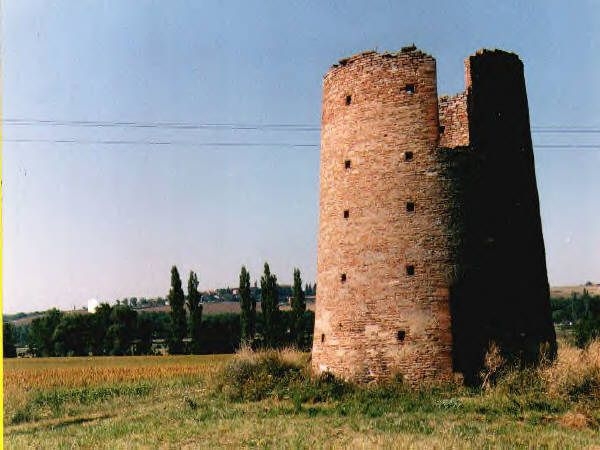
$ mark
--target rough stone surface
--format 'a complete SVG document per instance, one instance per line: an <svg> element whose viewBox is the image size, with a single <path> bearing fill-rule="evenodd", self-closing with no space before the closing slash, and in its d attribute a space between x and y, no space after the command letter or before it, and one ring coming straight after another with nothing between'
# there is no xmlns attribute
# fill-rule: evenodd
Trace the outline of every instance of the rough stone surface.
<svg viewBox="0 0 600 450"><path fill-rule="evenodd" d="M440 97L439 102L440 139L439 144L440 147L457 147L469 145L469 134L467 106L467 94L464 92L451 97L447 96Z"/></svg>
<svg viewBox="0 0 600 450"><path fill-rule="evenodd" d="M517 258L528 252L527 263L536 264L536 268L519 267L523 281L534 275L535 289L526 289L525 295L533 295L528 312L540 311L540 317L527 317L539 326L529 339L531 344L556 341L547 326L549 311L543 243L540 226L524 79L511 106L501 113L512 114L520 125L515 132L496 122L478 122L475 115L489 116L491 99L489 85L480 91L484 104L473 100L479 82L478 59L490 57L485 51L466 61L466 92L438 100L435 59L410 46L395 54L367 52L340 61L324 76L323 95L320 179L321 184L318 259L318 287L312 363L316 372L329 371L344 378L362 382L381 380L399 374L409 383L448 380L456 370L468 376L480 368L483 348L507 331L530 335L530 331L501 320L500 329L494 329L497 313L492 307L488 316L479 305L476 314L464 313L479 300L480 305L491 302L477 293L481 281L497 283L505 273L493 274L500 266L490 261L488 234L507 237L510 232L481 218L480 212L468 211L473 205L484 209L486 214L496 206L483 205L483 196L474 194L474 189L497 193L484 183L475 184L471 176L478 171L495 171L493 166L505 151L528 154L513 172L522 179L518 189L508 189L522 200L515 208L515 198L506 199L495 218L518 217L519 226L527 227L528 244L519 239L520 248L512 244L505 254ZM501 67L482 67L481 75L487 79L522 79L522 65L516 55L495 51L490 59ZM476 336L477 345L461 353L456 344ZM484 318L491 327L478 334L479 324L472 322ZM507 339L506 349L518 352ZM486 138L500 139L500 144L491 143ZM472 232L479 224L490 227ZM511 168L501 176L510 177ZM471 235L479 241L473 246Z"/></svg>

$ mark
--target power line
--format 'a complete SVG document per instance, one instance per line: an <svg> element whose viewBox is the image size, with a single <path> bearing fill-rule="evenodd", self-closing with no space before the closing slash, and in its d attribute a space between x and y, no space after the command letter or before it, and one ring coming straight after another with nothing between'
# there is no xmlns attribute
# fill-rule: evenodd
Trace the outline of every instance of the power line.
<svg viewBox="0 0 600 450"><path fill-rule="evenodd" d="M49 143L93 145L97 144L106 145L138 145L161 146L179 146L202 147L258 147L262 146L269 147L312 147L319 148L318 144L280 142L206 142L184 141L154 140L92 140L70 139L31 139L25 138L23 139L17 138L15 139L3 139L4 142L25 143Z"/></svg>
<svg viewBox="0 0 600 450"><path fill-rule="evenodd" d="M583 149L600 149L600 144L537 144L533 144L533 148L544 148L567 149L574 149L578 148Z"/></svg>
<svg viewBox="0 0 600 450"><path fill-rule="evenodd" d="M241 122L215 123L168 122L162 121L150 122L128 121L59 120L55 119L25 118L6 118L3 123L13 126L29 126L117 128L162 129L184 130L267 131L285 131L290 132L321 131L319 126L308 124L282 123L245 123ZM157 138L141 139L89 139L71 138L67 139L49 138L16 138L12 139L4 139L5 142L92 145L133 145L205 147L259 147L302 148L320 148L318 143L270 142L260 142L240 141L236 142L220 141L213 142L181 141ZM571 125L550 125L544 126L532 127L532 132L554 134L566 133L573 134L600 133L600 127ZM600 144L550 144L534 144L534 148L555 149L600 149Z"/></svg>
<svg viewBox="0 0 600 450"><path fill-rule="evenodd" d="M124 121L93 121L71 120L25 119L4 119L5 123L16 126L64 126L68 127L121 128L151 128L186 130L218 129L231 130L258 130L281 131L319 131L321 127L305 124L277 123L266 124L252 123L200 123L178 122L146 122Z"/></svg>
<svg viewBox="0 0 600 450"><path fill-rule="evenodd" d="M582 126L580 125L548 125L544 126L538 126L534 128L551 129L568 129L572 128L583 129L599 129L600 127L599 126L587 125Z"/></svg>
<svg viewBox="0 0 600 450"><path fill-rule="evenodd" d="M24 143L40 143L63 144L92 145L137 145L160 146L177 146L200 147L276 147L299 148L319 148L320 144L284 142L227 142L223 141L211 142L183 141L159 140L93 140L71 139L41 139L18 138L14 139L4 139L3 142ZM556 149L600 149L600 144L533 144L533 148Z"/></svg>
<svg viewBox="0 0 600 450"><path fill-rule="evenodd" d="M201 130L208 129L227 130L298 131L309 132L320 131L320 126L313 124L275 123L246 123L240 122L218 123L199 123L172 121L141 122L137 121L102 121L46 119L32 118L7 118L2 121L9 126L52 126L106 128L135 128L189 130ZM551 125L547 126L531 126L532 133L590 133L595 134L600 132L600 127L596 126L566 125Z"/></svg>
<svg viewBox="0 0 600 450"><path fill-rule="evenodd" d="M600 129L586 128L538 128L532 127L532 133L550 133L554 134L565 133L575 133L580 134L591 133L593 134L600 133Z"/></svg>

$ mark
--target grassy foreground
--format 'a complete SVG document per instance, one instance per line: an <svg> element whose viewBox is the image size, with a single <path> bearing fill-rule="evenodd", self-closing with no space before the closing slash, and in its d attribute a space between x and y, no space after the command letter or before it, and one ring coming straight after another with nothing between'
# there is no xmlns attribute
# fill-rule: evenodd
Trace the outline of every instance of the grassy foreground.
<svg viewBox="0 0 600 450"><path fill-rule="evenodd" d="M592 448L600 446L600 343L595 342L586 353L567 346L561 348L557 363L545 369L508 373L496 387L484 390L470 390L455 385L412 391L398 384L361 388L334 382L311 382L305 376L306 355L293 352L273 352L268 355L202 356L61 358L5 360L4 397L5 448L241 448L428 448L503 447Z"/></svg>

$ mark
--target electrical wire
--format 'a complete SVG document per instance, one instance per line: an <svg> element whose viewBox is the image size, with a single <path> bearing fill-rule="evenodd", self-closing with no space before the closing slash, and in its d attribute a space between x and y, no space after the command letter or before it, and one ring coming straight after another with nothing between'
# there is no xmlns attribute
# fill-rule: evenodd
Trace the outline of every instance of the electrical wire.
<svg viewBox="0 0 600 450"><path fill-rule="evenodd" d="M14 139L3 139L4 142L19 143L39 143L62 144L95 145L136 145L159 146L175 146L198 147L268 147L291 148L319 148L320 144L283 142L207 142L185 141L153 140L94 140L72 139L39 139L18 138ZM600 144L537 144L533 143L533 148L554 149L600 149Z"/></svg>
<svg viewBox="0 0 600 450"><path fill-rule="evenodd" d="M279 123L255 123L233 122L213 123L170 121L141 122L137 121L104 121L47 119L33 118L6 118L2 120L5 126L54 127L115 128L190 130L240 131L315 132L320 131L320 127L313 124ZM70 138L66 139L54 138L4 138L3 142L18 143L37 143L91 145L126 145L208 147L269 147L292 148L320 148L319 144L315 143L245 141L221 141L209 142L174 140L156 138L142 139L92 139ZM594 126L568 125L531 126L532 133L551 134L600 134L600 127ZM544 149L600 149L600 144L555 143L533 144L533 148Z"/></svg>
<svg viewBox="0 0 600 450"><path fill-rule="evenodd" d="M174 121L169 122L163 121L150 122L128 121L103 121L46 119L32 118L4 118L3 123L13 126L50 126L108 128L138 128L192 130L214 129L235 130L299 131L308 132L320 131L320 126L313 124L275 123L245 123L241 122L219 123L198 123ZM535 133L600 133L600 126L564 125L551 125L549 126L532 126L531 130Z"/></svg>

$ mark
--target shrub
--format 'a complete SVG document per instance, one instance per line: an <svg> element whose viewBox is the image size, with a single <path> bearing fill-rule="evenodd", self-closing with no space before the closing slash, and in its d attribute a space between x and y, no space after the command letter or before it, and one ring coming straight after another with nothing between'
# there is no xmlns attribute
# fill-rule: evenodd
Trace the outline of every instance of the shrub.
<svg viewBox="0 0 600 450"><path fill-rule="evenodd" d="M319 402L341 398L346 393L351 391L351 386L327 373L315 378L311 377L308 365L309 355L290 348L279 350L270 350L254 351L246 347L238 351L231 362L223 369L217 389L226 395L229 399L239 401L257 401L268 397L292 399L297 410L301 404L307 402Z"/></svg>
<svg viewBox="0 0 600 450"><path fill-rule="evenodd" d="M276 394L290 384L301 382L306 378L305 370L306 364L304 360L305 356L299 352L295 352L291 350L270 350L255 352L248 348L244 348L237 352L232 361L224 368L218 388L231 399L236 401L245 400L257 401Z"/></svg>

